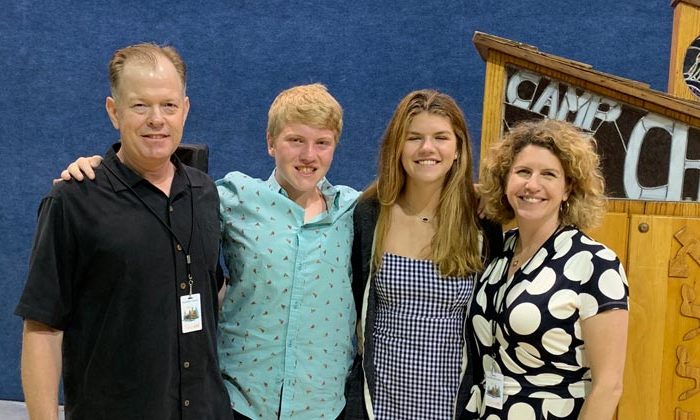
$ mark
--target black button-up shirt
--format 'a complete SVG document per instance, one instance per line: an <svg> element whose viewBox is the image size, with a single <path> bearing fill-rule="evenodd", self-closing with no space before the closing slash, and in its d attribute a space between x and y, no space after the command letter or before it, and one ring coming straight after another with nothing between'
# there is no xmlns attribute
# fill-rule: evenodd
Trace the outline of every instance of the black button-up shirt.
<svg viewBox="0 0 700 420"><path fill-rule="evenodd" d="M173 161L177 168L169 197L125 166L116 158L116 145L107 154L102 166L97 168L95 182L65 182L55 186L41 204L28 277L16 314L63 331L63 373L66 410L69 419L228 419L232 417L228 396L218 370L216 343L217 284L216 277L219 245L218 194L207 174ZM192 292L201 296L203 330L183 334L180 319L180 297L190 293L186 265L186 252L191 254Z"/></svg>

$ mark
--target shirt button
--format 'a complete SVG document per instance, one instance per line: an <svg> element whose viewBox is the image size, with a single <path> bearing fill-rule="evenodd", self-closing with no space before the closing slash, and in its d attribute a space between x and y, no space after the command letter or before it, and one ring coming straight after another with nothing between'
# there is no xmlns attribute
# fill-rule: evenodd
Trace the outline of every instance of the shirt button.
<svg viewBox="0 0 700 420"><path fill-rule="evenodd" d="M187 286L187 284L185 282L181 282L180 285L180 287L183 291Z"/></svg>
<svg viewBox="0 0 700 420"><path fill-rule="evenodd" d="M185 361L183 364L184 368L188 368L190 367L190 363L189 361Z"/></svg>
<svg viewBox="0 0 700 420"><path fill-rule="evenodd" d="M184 406L187 407L190 405L190 401L189 400L185 400L184 402Z"/></svg>
<svg viewBox="0 0 700 420"><path fill-rule="evenodd" d="M169 211L172 212L174 211L174 209L172 205L170 206L169 207Z"/></svg>
<svg viewBox="0 0 700 420"><path fill-rule="evenodd" d="M176 247L177 251L182 251L182 248L179 243L178 245L177 243Z"/></svg>

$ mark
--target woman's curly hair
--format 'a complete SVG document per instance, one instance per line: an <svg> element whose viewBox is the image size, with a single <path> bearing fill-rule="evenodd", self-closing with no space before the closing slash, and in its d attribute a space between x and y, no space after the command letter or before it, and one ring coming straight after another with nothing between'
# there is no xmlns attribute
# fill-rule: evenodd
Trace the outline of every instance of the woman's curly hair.
<svg viewBox="0 0 700 420"><path fill-rule="evenodd" d="M505 192L512 165L519 152L529 145L542 147L552 152L560 161L565 174L565 180L570 189L568 200L561 207L559 218L562 224L576 226L581 229L587 229L599 226L605 210L604 180L600 168L600 161L596 149L595 139L567 122L545 119L543 120L522 122L512 128L501 141L494 144L489 150L480 170L480 190L485 207L484 211L489 218L502 223L508 222L515 217L513 209L505 198Z"/></svg>

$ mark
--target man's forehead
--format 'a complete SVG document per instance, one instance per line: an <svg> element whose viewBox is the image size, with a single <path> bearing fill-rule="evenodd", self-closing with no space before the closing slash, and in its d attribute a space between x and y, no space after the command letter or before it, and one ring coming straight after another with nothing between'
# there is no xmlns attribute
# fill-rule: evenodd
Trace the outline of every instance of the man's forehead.
<svg viewBox="0 0 700 420"><path fill-rule="evenodd" d="M166 58L161 58L155 63L136 59L125 62L122 71L117 88L118 91L129 90L137 87L140 89L146 88L155 89L176 89L184 95L184 87L180 76L172 63Z"/></svg>
<svg viewBox="0 0 700 420"><path fill-rule="evenodd" d="M171 71L177 74L177 71L172 63L166 58L159 55L155 61L148 60L141 58L131 58L125 61L123 67L122 72L123 74L132 73L151 74L155 75L159 73L166 74Z"/></svg>

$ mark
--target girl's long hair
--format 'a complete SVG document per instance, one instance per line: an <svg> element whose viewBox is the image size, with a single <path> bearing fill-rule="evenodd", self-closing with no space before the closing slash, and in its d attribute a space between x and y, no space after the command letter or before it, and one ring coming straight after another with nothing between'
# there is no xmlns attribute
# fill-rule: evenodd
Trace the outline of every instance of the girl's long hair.
<svg viewBox="0 0 700 420"><path fill-rule="evenodd" d="M415 116L424 112L445 117L450 120L457 139L457 158L446 175L436 214L436 232L431 242L430 259L438 266L442 276L464 276L482 269L480 230L477 213L478 198L472 180L472 161L471 144L465 119L461 110L453 99L447 95L434 90L419 90L410 93L399 103L383 136L380 149L378 179L363 193L363 198L376 197L380 205L373 256L373 267L379 267L384 248L384 244L390 225L391 208L402 193L406 180L406 173L401 162L401 154L406 140L408 127Z"/></svg>

